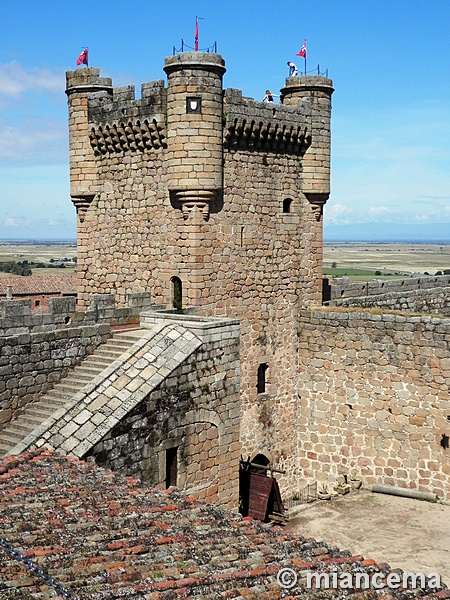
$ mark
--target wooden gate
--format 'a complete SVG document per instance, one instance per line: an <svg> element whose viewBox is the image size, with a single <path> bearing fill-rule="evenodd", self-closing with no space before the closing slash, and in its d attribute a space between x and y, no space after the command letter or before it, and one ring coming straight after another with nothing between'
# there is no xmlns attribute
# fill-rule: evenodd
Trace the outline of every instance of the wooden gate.
<svg viewBox="0 0 450 600"><path fill-rule="evenodd" d="M264 466L253 463L248 460L244 462L241 457L240 472L240 508L241 512L245 517L247 515L259 520L266 521L274 517L281 518L284 514L284 508L279 488L278 483L273 476L268 476L267 472L279 471L268 466Z"/></svg>

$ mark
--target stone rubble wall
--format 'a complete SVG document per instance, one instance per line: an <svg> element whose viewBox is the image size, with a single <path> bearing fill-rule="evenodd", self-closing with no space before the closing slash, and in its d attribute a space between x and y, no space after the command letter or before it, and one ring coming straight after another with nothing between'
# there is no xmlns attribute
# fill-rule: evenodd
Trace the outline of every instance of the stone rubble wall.
<svg viewBox="0 0 450 600"><path fill-rule="evenodd" d="M305 480L335 481L339 474L360 473L365 485L381 483L436 493L441 499L450 500L450 450L440 446L444 436L450 436L450 320L432 317L385 314L358 311L317 309L303 312L300 321L299 404L295 428L299 431L297 460Z"/></svg>
<svg viewBox="0 0 450 600"><path fill-rule="evenodd" d="M29 333L52 331L56 329L104 323L109 323L112 327L117 326L135 325L139 323L139 316L142 308L151 307L151 297L149 292L141 292L127 295L127 306L117 306L115 294L90 294L88 305L84 310L77 309L76 297L61 297L49 299L49 310L44 313L33 313L31 299L15 300L0 300L0 338Z"/></svg>
<svg viewBox="0 0 450 600"><path fill-rule="evenodd" d="M444 316L450 317L450 287L436 287L438 288L410 290L403 292L393 292L382 294L338 299L325 304L333 306L339 306L369 308L375 308L377 307L382 309L431 314L438 314Z"/></svg>
<svg viewBox="0 0 450 600"><path fill-rule="evenodd" d="M0 430L7 423L14 419L24 408L28 404L36 400L67 375L70 369L81 362L84 358L110 337L110 328L108 324L96 324L98 325L71 327L50 331L30 333L22 333L18 335L0 337Z"/></svg>
<svg viewBox="0 0 450 600"><path fill-rule="evenodd" d="M10 300L0 302L0 428L17 416L28 403L36 400L64 377L89 354L93 353L97 347L111 336L111 328L138 324L142 307L150 305L150 296L146 294L136 294L129 298L129 307L116 308L114 296L106 294L91 297L89 308L86 312L76 312L75 297L49 299L50 312L45 314L32 314L31 300Z"/></svg>
<svg viewBox="0 0 450 600"><path fill-rule="evenodd" d="M441 276L419 277L413 277L405 279L384 280L380 279L364 282L351 282L346 279L344 283L338 279L334 280L325 280L330 286L330 300L334 301L357 297L360 298L367 296L378 295L384 295L394 293L406 293L416 291L430 290L438 288L450 286L450 275L443 275Z"/></svg>

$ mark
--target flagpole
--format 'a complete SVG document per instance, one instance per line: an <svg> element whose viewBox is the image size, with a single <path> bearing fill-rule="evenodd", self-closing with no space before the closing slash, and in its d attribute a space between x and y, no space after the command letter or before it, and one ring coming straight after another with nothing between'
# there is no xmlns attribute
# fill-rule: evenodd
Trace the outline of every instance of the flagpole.
<svg viewBox="0 0 450 600"><path fill-rule="evenodd" d="M306 38L304 42L305 52L304 58L305 68L305 77L307 73L307 49Z"/></svg>
<svg viewBox="0 0 450 600"><path fill-rule="evenodd" d="M196 15L196 20L195 35L194 42L195 52L198 52L198 34L199 36L198 27L198 18Z"/></svg>

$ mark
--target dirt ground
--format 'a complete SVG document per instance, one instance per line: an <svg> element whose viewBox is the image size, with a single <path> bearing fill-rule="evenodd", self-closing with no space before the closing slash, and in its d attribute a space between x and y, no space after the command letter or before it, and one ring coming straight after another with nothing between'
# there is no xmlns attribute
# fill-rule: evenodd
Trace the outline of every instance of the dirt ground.
<svg viewBox="0 0 450 600"><path fill-rule="evenodd" d="M360 490L328 501L318 501L299 507L299 512L287 523L286 528L307 537L312 537L318 541L322 540L343 550L348 549L355 555L360 554L367 558L372 558L379 562L386 562L393 568L400 568L406 571L428 574L440 573L442 581L450 587L450 506L432 503L371 492L367 490Z"/></svg>

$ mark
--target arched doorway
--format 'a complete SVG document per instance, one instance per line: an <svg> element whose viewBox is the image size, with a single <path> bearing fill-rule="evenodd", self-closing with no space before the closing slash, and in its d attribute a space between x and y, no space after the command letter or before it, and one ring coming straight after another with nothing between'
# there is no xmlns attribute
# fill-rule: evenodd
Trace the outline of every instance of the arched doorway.
<svg viewBox="0 0 450 600"><path fill-rule="evenodd" d="M176 276L171 278L172 288L172 304L174 309L178 311L182 310L183 303L182 292L182 282L180 278Z"/></svg>

